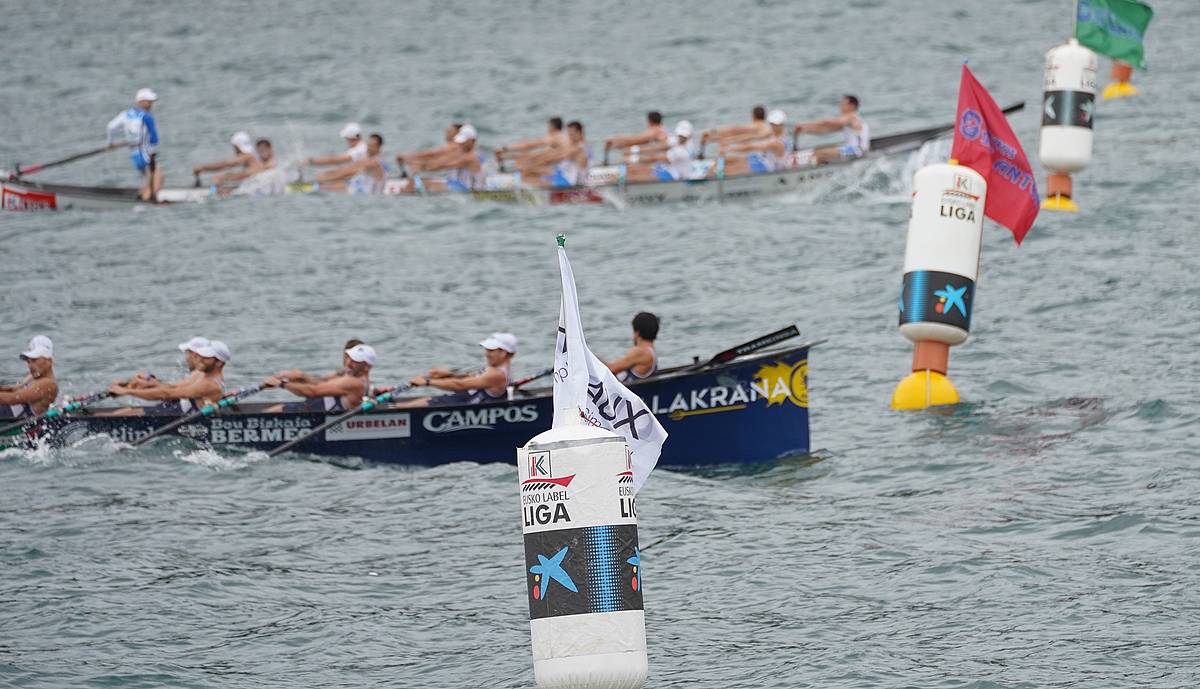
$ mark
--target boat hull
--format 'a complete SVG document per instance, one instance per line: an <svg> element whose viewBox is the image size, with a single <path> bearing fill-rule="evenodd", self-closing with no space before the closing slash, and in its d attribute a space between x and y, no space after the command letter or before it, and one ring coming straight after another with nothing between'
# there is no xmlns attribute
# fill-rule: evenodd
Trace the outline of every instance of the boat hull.
<svg viewBox="0 0 1200 689"><path fill-rule="evenodd" d="M140 199L138 188L92 187L34 182L22 179L0 181L0 209L10 211L38 211L75 209L84 210L110 210L127 209L137 206L155 206L167 204L198 202L213 197L208 188L172 188L160 190L156 203Z"/></svg>
<svg viewBox="0 0 1200 689"><path fill-rule="evenodd" d="M807 453L810 449L807 380L809 344L743 358L726 365L698 372L676 371L630 386L648 405L670 434L659 462L665 466L699 466L766 461L783 456ZM548 390L526 397L471 406L386 407L378 412L361 414L298 445L294 451L330 457L358 457L369 461L413 465L438 465L457 461L514 462L514 450L551 425L553 414L552 396ZM267 413L265 404L249 405L179 427L174 434L203 446L269 450L327 421L324 413ZM41 438L53 446L74 445L89 436L104 434L122 442L132 442L178 417L164 416L112 416L100 411L90 415L68 416L40 430Z"/></svg>

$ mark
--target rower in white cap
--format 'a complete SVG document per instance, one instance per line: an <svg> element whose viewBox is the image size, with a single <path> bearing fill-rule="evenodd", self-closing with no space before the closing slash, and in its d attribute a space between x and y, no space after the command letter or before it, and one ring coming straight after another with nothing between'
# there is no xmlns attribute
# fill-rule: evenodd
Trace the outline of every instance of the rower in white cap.
<svg viewBox="0 0 1200 689"><path fill-rule="evenodd" d="M475 404L489 401L506 399L508 386L512 383L511 362L517 351L517 338L514 334L498 332L492 334L479 343L483 347L486 366L482 372L462 374L446 368L432 368L426 375L413 377L409 382L415 386L428 386L453 392L449 395L420 398L406 402L401 406L417 406Z"/></svg>
<svg viewBox="0 0 1200 689"><path fill-rule="evenodd" d="M214 177L211 183L219 185L242 179L255 173L261 162L253 140L246 131L238 131L229 139L233 149L233 158L198 165L193 168L193 174L197 181L202 173L219 171L234 168L241 168L239 170Z"/></svg>
<svg viewBox="0 0 1200 689"><path fill-rule="evenodd" d="M714 141L722 146L744 143L769 137L771 133L770 127L766 120L767 114L764 105L757 105L752 108L752 118L749 124L730 124L709 129L703 132L700 141L702 149L710 141Z"/></svg>
<svg viewBox="0 0 1200 689"><path fill-rule="evenodd" d="M451 122L444 131L444 144L433 148L398 154L395 159L399 165L404 166L426 159L455 151L459 147L454 141L464 123L460 122Z"/></svg>
<svg viewBox="0 0 1200 689"><path fill-rule="evenodd" d="M42 334L31 339L27 350L21 353L20 358L25 361L28 367L28 375L16 384L0 386L0 418L12 418L33 417L46 411L57 397L58 389L53 369L53 345L50 339Z"/></svg>
<svg viewBox="0 0 1200 689"><path fill-rule="evenodd" d="M148 88L142 88L135 94L135 106L120 113L109 122L107 128L107 142L110 149L122 146L128 146L133 148L130 158L134 166L143 176L143 185L140 191L141 198L148 201L155 199L157 193L162 186L162 172L156 161L156 150L159 143L159 138L154 118L150 112L158 97L154 91Z"/></svg>
<svg viewBox="0 0 1200 689"><path fill-rule="evenodd" d="M484 182L484 157L477 146L477 132L471 124L463 124L452 141L454 148L439 154L409 161L409 171L416 172L448 171L445 180L426 180L425 185L426 189L435 189L442 185L448 191L463 192L470 191L482 187Z"/></svg>
<svg viewBox="0 0 1200 689"><path fill-rule="evenodd" d="M342 412L357 408L370 393L369 374L376 362L376 352L371 346L359 343L344 350L344 370L333 376L322 379L305 376L295 381L285 376L286 372L264 379L263 386L278 387L298 396L306 398L304 402L278 405L268 408L269 412L285 411L330 412Z"/></svg>
<svg viewBox="0 0 1200 689"><path fill-rule="evenodd" d="M230 348L221 341L196 337L178 346L184 352L192 371L177 383L162 383L145 374L136 375L129 381L117 381L110 386L109 391L113 396L131 396L160 403L147 407L129 407L114 412L121 415L180 414L192 412L208 404L218 402L224 394L224 368L231 358ZM131 383L136 379L143 381L138 386Z"/></svg>
<svg viewBox="0 0 1200 689"><path fill-rule="evenodd" d="M361 160L368 156L367 143L363 140L362 129L358 123L350 122L343 127L339 134L347 143L347 150L341 153L320 157L308 158L305 164L311 166L343 165Z"/></svg>
<svg viewBox="0 0 1200 689"><path fill-rule="evenodd" d="M792 140L785 133L786 115L781 109L773 109L767 116L767 122L770 127L770 137L761 140L722 147L722 154L725 158L725 175L742 175L775 172L788 169L791 163Z"/></svg>
<svg viewBox="0 0 1200 689"><path fill-rule="evenodd" d="M685 119L676 124L672 134L664 144L650 144L641 148L638 161L627 163L626 179L631 182L687 180L692 177L692 166L693 154L690 144L694 131L690 122Z"/></svg>

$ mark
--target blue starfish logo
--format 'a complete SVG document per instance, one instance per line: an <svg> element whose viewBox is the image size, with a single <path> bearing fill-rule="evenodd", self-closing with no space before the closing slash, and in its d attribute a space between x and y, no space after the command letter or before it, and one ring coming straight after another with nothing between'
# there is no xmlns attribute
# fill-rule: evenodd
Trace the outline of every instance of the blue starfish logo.
<svg viewBox="0 0 1200 689"><path fill-rule="evenodd" d="M935 291L934 295L944 299L945 303L942 309L942 313L948 314L951 309L957 307L965 319L966 315L964 296L967 287L965 286L955 289L951 285L947 284L944 289Z"/></svg>
<svg viewBox="0 0 1200 689"><path fill-rule="evenodd" d="M631 583L632 583L634 590L641 590L642 579L640 561L640 548L635 548L635 555L627 559L627 563L633 565L635 578Z"/></svg>
<svg viewBox="0 0 1200 689"><path fill-rule="evenodd" d="M535 575L534 599L544 599L551 580L557 581L565 588L572 592L577 592L577 587L561 565L568 551L568 547L564 547L549 559L538 553L539 564L531 567L530 572Z"/></svg>

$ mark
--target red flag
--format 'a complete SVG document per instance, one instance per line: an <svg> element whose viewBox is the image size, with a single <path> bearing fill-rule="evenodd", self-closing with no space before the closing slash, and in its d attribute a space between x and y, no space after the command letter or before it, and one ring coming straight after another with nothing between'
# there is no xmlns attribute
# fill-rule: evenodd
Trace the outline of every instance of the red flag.
<svg viewBox="0 0 1200 689"><path fill-rule="evenodd" d="M1017 137L1013 132L1004 114L987 91L964 64L962 69L955 130L951 158L981 174L988 182L985 215L1011 230L1019 245L1036 218L1040 207L1040 200L1031 167Z"/></svg>

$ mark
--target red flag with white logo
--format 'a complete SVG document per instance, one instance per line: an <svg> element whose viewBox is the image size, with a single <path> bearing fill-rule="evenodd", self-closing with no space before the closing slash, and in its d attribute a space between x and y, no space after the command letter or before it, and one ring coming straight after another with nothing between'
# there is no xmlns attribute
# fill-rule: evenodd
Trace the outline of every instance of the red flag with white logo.
<svg viewBox="0 0 1200 689"><path fill-rule="evenodd" d="M1018 139L1012 130L1004 114L987 91L964 64L962 69L955 130L951 158L981 174L988 183L985 216L1011 230L1019 245L1034 222L1040 207L1040 199L1032 169Z"/></svg>

